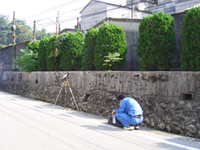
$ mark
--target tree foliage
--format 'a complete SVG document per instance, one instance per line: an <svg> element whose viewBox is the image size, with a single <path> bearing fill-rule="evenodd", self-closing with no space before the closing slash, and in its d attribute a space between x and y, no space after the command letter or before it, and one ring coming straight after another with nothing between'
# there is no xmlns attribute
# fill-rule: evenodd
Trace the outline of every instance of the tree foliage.
<svg viewBox="0 0 200 150"><path fill-rule="evenodd" d="M85 35L83 50L81 56L81 69L82 71L89 70L94 70L94 64L93 66L94 56L94 47L95 49L98 34L98 30L93 28L90 28Z"/></svg>
<svg viewBox="0 0 200 150"><path fill-rule="evenodd" d="M103 56L107 59L103 61L106 62L102 65L105 66L111 67L115 65L114 64L117 62L119 62L123 59L121 57L120 59L120 54L118 53L112 53L114 54L109 53L108 56Z"/></svg>
<svg viewBox="0 0 200 150"><path fill-rule="evenodd" d="M21 49L20 52L20 56L18 57L17 58L15 62L17 66L18 67L23 71L29 72L34 71L36 71L37 65L37 61L38 53L36 53L32 50L28 49Z"/></svg>
<svg viewBox="0 0 200 150"><path fill-rule="evenodd" d="M127 46L126 41L125 34L122 28L113 24L108 24L110 23L106 22L101 26L99 27L99 31L97 39L97 44L95 48L95 52L94 57L95 55L94 65L97 71L98 70L120 70L124 68L126 64L126 60ZM109 55L109 53L114 53L116 52L120 54L120 58L122 58L122 61L114 63L112 67L110 67L107 65L103 65L104 63L105 58L103 57Z"/></svg>
<svg viewBox="0 0 200 150"><path fill-rule="evenodd" d="M182 33L182 41L181 58L181 64L182 70L189 71L200 71L200 7L195 7L197 8L192 8L186 12L185 17L183 22Z"/></svg>
<svg viewBox="0 0 200 150"><path fill-rule="evenodd" d="M74 70L80 70L81 64L81 60L80 60L82 48L82 46L84 39L83 33L79 31L78 30L76 34L70 33L64 33L60 35L58 40L59 48L58 46L60 58L60 64L61 70L65 71Z"/></svg>
<svg viewBox="0 0 200 150"><path fill-rule="evenodd" d="M49 42L49 38L45 37L42 39L41 40L39 44L38 57L38 71L46 71L47 69L46 53L48 46Z"/></svg>
<svg viewBox="0 0 200 150"><path fill-rule="evenodd" d="M38 54L39 46L40 41L32 41L28 44L27 49L33 50L36 54L37 52Z"/></svg>
<svg viewBox="0 0 200 150"><path fill-rule="evenodd" d="M139 31L139 36L138 40L139 44L136 50L137 54L141 59L139 62L139 66L140 70L144 71L149 70L157 70L157 67L159 70L163 70L167 71L171 69L174 58L174 54L176 50L175 36L174 27L174 18L170 15L165 14L161 13L153 13L153 16L144 17L141 22L140 24Z"/></svg>
<svg viewBox="0 0 200 150"><path fill-rule="evenodd" d="M47 67L47 71L53 71L58 70L59 64L59 58L56 54L55 52L57 45L56 38L55 34L54 36L52 36L49 40L47 49L46 54Z"/></svg>
<svg viewBox="0 0 200 150"><path fill-rule="evenodd" d="M39 41L34 41L30 42L26 48L27 49L21 49L20 52L20 56L18 57L17 58L15 62L17 66L18 67L23 71L29 72L34 71L38 70L37 69L38 53L39 45Z"/></svg>
<svg viewBox="0 0 200 150"><path fill-rule="evenodd" d="M9 17L4 15L2 15L0 14L0 47L1 48L11 45L12 45L13 41L13 39L11 37L13 33L12 33L11 29L12 23L13 25L12 21L9 21ZM27 25L25 21L23 20L16 19L16 22L21 31L26 39L26 40L30 40L33 39L33 32L31 27ZM36 34L37 40L41 40L42 38L46 36L49 37L54 34L52 33L47 33L45 29L40 30L42 31L38 30L37 29ZM16 43L20 43L24 41L24 39L17 27L16 28L15 35L17 36L16 39Z"/></svg>

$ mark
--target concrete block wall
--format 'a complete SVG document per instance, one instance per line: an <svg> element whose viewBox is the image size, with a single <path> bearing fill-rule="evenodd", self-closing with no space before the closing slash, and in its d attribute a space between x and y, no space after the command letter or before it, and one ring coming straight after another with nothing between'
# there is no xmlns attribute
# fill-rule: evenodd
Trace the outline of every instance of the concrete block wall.
<svg viewBox="0 0 200 150"><path fill-rule="evenodd" d="M0 49L0 66L4 65L4 71L10 71L14 68L13 65L14 67L13 62L13 46L8 46L10 47L7 47ZM16 50L16 56L17 58L20 54L20 49L24 49L25 48L27 43L25 42L20 43L16 44L15 48Z"/></svg>
<svg viewBox="0 0 200 150"><path fill-rule="evenodd" d="M80 110L90 113L106 117L110 115L113 109L118 109L119 104L116 98L118 94L123 93L127 96L135 98L141 105L144 111L144 121L141 125L156 129L192 137L200 138L200 72L138 72L114 71L108 72L106 71L76 72L69 72L69 82ZM62 84L61 78L68 72L33 72L29 73L19 72L11 72L7 71L0 74L0 90L10 92L50 103L54 102ZM66 86L66 91L63 89L59 98L57 104L66 107L70 107L76 109L69 89Z"/></svg>

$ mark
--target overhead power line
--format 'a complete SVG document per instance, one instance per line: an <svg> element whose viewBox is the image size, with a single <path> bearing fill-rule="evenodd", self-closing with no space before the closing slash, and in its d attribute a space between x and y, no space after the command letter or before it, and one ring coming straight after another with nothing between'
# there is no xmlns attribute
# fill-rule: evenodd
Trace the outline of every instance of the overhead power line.
<svg viewBox="0 0 200 150"><path fill-rule="evenodd" d="M64 7L64 6L72 4L78 1L81 1L79 0L73 0L67 3L62 4L48 9L34 15L30 16L29 16L23 19L31 18L35 16L36 16L46 13L50 11L52 11L59 8Z"/></svg>

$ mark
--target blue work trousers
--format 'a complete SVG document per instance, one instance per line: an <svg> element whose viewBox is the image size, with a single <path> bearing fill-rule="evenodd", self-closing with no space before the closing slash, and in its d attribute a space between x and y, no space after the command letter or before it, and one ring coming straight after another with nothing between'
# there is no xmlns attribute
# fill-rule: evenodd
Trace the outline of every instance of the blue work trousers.
<svg viewBox="0 0 200 150"><path fill-rule="evenodd" d="M127 115L129 114L121 113L116 113L115 116L123 125L125 127L129 126L130 125L138 125L142 123L143 119L143 117L139 117L139 118L131 116Z"/></svg>

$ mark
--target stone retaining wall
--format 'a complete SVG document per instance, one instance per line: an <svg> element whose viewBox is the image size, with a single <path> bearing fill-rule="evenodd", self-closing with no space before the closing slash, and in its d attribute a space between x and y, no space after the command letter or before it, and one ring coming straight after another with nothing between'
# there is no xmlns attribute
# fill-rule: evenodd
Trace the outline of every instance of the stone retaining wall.
<svg viewBox="0 0 200 150"><path fill-rule="evenodd" d="M127 96L135 98L141 105L144 111L144 121L141 125L156 129L192 137L200 138L200 72L121 72L116 71L111 72L101 71L95 71L93 72L69 72L69 81L78 104L80 110L90 113L107 117L111 114L112 110L118 108L118 102L116 98L118 94L123 93ZM30 73L16 72L11 72L7 71L0 74L0 90L1 90L17 94L43 101L53 103L60 89L62 76L67 72L34 72ZM66 88L66 92L63 88L61 95L58 100L57 104L66 107L70 107L76 109L71 95L68 88Z"/></svg>

